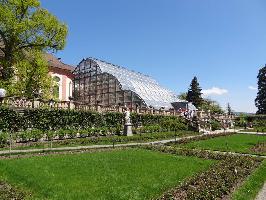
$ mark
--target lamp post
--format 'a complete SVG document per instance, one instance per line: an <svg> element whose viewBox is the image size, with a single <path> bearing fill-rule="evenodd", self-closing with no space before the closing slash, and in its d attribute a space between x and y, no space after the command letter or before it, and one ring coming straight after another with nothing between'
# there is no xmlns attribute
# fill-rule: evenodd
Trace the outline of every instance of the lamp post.
<svg viewBox="0 0 266 200"><path fill-rule="evenodd" d="M6 94L6 90L1 88L0 89L0 104L1 106L4 98L5 98Z"/></svg>

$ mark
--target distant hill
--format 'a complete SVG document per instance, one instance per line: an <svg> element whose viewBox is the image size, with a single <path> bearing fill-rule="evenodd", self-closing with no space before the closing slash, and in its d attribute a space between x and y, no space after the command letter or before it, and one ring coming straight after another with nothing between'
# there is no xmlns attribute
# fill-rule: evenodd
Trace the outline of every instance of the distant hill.
<svg viewBox="0 0 266 200"><path fill-rule="evenodd" d="M242 114L247 115L255 115L255 113L241 112L234 112L234 114L238 116Z"/></svg>

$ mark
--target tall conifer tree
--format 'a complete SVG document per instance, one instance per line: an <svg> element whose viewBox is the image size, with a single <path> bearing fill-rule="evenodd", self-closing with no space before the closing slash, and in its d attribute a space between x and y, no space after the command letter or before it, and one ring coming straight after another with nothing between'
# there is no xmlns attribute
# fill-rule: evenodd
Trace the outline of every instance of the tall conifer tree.
<svg viewBox="0 0 266 200"><path fill-rule="evenodd" d="M200 95L202 95L201 91L202 91L201 87L200 87L198 82L197 77L194 77L191 82L190 87L187 94L187 99L185 99L189 102L192 102L196 107L200 107L203 101L202 96Z"/></svg>
<svg viewBox="0 0 266 200"><path fill-rule="evenodd" d="M266 114L266 66L262 68L261 68L257 77L258 79L258 89L257 98L255 100L255 104L258 109L257 114Z"/></svg>

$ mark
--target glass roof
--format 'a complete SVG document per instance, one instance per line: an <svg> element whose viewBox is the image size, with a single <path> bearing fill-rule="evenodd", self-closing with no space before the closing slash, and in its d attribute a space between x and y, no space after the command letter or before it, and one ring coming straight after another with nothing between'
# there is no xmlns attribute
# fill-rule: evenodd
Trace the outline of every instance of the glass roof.
<svg viewBox="0 0 266 200"><path fill-rule="evenodd" d="M109 73L117 78L121 85L123 90L130 90L134 92L142 98L148 106L151 106L159 110L161 107L168 109L172 108L171 102L180 102L177 96L171 91L159 85L159 83L155 80L149 76L142 74L138 72L132 71L122 67L93 58L88 58L97 63L102 73Z"/></svg>

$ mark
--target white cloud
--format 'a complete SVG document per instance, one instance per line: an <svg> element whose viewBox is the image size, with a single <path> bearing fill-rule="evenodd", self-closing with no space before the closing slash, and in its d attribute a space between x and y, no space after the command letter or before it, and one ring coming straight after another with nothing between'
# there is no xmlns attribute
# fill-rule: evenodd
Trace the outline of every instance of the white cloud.
<svg viewBox="0 0 266 200"><path fill-rule="evenodd" d="M212 87L212 88L204 90L202 90L203 95L206 96L220 96L228 93L228 90L216 87Z"/></svg>
<svg viewBox="0 0 266 200"><path fill-rule="evenodd" d="M251 90L257 90L257 88L253 86L252 86L247 87Z"/></svg>

